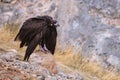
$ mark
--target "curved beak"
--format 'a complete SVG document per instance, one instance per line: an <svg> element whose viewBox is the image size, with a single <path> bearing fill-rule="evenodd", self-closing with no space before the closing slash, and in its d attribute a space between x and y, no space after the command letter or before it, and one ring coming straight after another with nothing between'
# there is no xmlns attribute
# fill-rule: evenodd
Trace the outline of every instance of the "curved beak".
<svg viewBox="0 0 120 80"><path fill-rule="evenodd" d="M59 27L60 26L55 19L54 22L53 22L56 27Z"/></svg>

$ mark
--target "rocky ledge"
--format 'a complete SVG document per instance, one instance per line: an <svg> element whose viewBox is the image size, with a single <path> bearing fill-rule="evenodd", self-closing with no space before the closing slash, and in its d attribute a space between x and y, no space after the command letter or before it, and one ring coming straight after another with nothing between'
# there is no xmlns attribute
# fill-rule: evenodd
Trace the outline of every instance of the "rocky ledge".
<svg viewBox="0 0 120 80"><path fill-rule="evenodd" d="M0 52L0 80L84 80L82 76L77 72L73 71L68 70L70 69L64 68L64 71L63 68L60 64L61 63L56 63L55 59L54 58L50 53L46 53L46 54L42 52L39 51L32 54L29 60L29 62L26 62L21 59L24 58L20 55L18 55L17 51L12 49L11 50L5 51Z"/></svg>

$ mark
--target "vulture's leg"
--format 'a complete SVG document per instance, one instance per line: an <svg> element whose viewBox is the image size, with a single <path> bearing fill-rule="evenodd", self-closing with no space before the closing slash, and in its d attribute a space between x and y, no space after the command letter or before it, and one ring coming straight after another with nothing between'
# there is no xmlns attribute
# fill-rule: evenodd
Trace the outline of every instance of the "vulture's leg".
<svg viewBox="0 0 120 80"><path fill-rule="evenodd" d="M28 61L30 56L33 52L35 48L36 48L39 43L41 39L41 37L40 33L36 35L33 40L29 43L25 54L24 61Z"/></svg>

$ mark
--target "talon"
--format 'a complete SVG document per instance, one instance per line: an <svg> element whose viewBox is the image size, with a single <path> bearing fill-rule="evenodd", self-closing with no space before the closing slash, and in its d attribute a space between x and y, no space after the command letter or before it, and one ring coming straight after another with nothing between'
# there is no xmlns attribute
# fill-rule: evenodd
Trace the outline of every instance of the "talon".
<svg viewBox="0 0 120 80"><path fill-rule="evenodd" d="M46 50L43 48L41 48L40 51L46 53Z"/></svg>

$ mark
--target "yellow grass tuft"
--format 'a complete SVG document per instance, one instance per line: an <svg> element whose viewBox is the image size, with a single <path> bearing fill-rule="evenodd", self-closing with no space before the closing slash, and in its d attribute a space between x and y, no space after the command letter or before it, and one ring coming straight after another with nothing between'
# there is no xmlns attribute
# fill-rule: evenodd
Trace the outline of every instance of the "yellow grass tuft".
<svg viewBox="0 0 120 80"><path fill-rule="evenodd" d="M21 42L17 41L14 41L14 39L18 31L18 27L16 26L7 25L4 27L0 28L0 49L2 50L15 49L19 52L23 52L24 50L25 49L20 49L19 47L19 43Z"/></svg>
<svg viewBox="0 0 120 80"><path fill-rule="evenodd" d="M92 79L99 80L120 80L120 73L113 73L109 71L104 69L103 67L98 64L95 63L91 61L88 61L82 57L83 56L76 54L78 55L74 54L73 53L72 48L70 48L66 50L65 53L62 52L58 50L57 52L56 50L56 54L55 56L56 60L61 62L61 63L66 65L70 67L74 70L76 70L84 74L82 75L87 78L85 79L87 80L94 80Z"/></svg>

